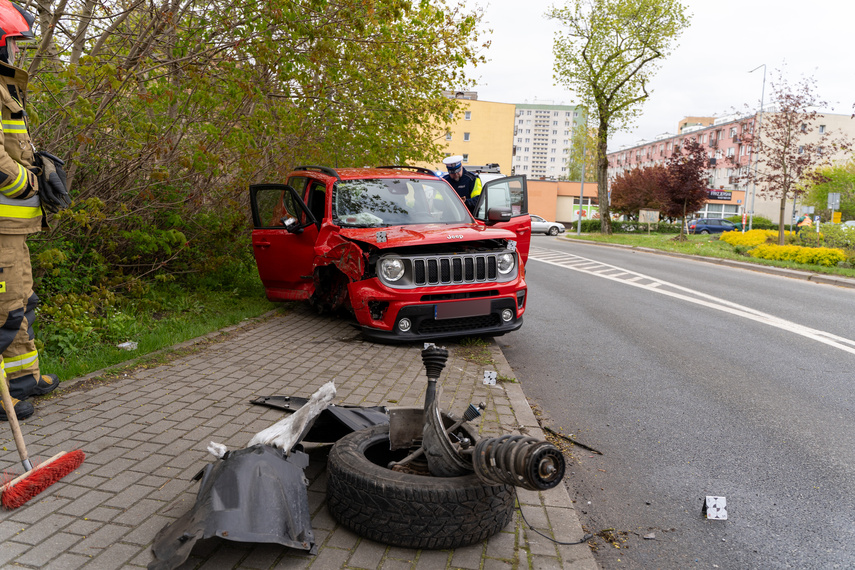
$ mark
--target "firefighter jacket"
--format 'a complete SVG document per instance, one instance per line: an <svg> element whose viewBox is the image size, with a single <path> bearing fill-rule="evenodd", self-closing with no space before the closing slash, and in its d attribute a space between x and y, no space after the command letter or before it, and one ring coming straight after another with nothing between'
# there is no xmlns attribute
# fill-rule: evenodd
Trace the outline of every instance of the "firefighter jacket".
<svg viewBox="0 0 855 570"><path fill-rule="evenodd" d="M27 234L40 231L42 226L42 211L38 195L38 184L36 175L31 169L34 164L34 147L29 136L24 108L28 75L24 70L0 62L0 105L2 105L2 128L0 132L0 200L0 234Z"/></svg>

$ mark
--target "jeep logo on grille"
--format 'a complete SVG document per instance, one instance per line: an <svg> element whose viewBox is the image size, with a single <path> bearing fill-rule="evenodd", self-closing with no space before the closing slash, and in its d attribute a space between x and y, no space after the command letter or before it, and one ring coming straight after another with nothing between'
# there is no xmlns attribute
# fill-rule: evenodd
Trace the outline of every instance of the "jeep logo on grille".
<svg viewBox="0 0 855 570"><path fill-rule="evenodd" d="M447 239L464 239L464 236L461 234L453 234L447 236Z"/></svg>

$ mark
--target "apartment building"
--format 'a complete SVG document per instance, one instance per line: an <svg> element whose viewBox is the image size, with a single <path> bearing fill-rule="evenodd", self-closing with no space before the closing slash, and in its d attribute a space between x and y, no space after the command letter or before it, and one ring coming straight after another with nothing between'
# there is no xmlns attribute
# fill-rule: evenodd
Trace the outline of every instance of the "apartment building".
<svg viewBox="0 0 855 570"><path fill-rule="evenodd" d="M609 164L608 175L610 181L629 169L664 163L680 146L690 141L696 141L705 148L711 164L708 175L709 202L699 214L729 216L750 212L752 203L754 214L777 220L780 213L780 200L765 196L762 188L747 182L744 178L750 168L756 167L757 157L753 155L751 145L745 142L745 135L754 131L758 116L733 114L713 119L711 124L704 124L708 118L694 117L681 120L679 134L663 133L650 140L640 140L634 145L622 147L608 155ZM813 132L805 138L805 142L817 142L822 134L833 133L855 137L855 121L848 115L823 114L816 119ZM832 161L846 159L847 155L831 156ZM767 116L775 109L767 109L760 117ZM792 202L786 207L793 209Z"/></svg>
<svg viewBox="0 0 855 570"><path fill-rule="evenodd" d="M460 111L455 114L454 120L448 131L443 135L445 142L444 156L462 155L464 167L476 165L499 164L502 173L509 174L512 169L514 120L515 105L477 100L477 92L467 91L465 92L447 92L445 96L454 97L460 100ZM442 170L444 165L440 164L422 165L429 168Z"/></svg>
<svg viewBox="0 0 855 570"><path fill-rule="evenodd" d="M577 127L582 127L584 118L582 107L573 105L557 105L549 103L539 104L516 104L513 132L513 160L511 174L525 174L528 178L558 180L567 177L569 154L572 143L573 130Z"/></svg>

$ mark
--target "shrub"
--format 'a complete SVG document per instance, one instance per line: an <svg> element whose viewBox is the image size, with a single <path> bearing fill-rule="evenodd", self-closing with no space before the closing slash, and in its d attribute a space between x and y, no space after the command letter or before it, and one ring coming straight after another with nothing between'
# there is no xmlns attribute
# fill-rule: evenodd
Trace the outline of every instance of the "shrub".
<svg viewBox="0 0 855 570"><path fill-rule="evenodd" d="M770 244L761 244L749 252L750 256L762 259L789 261L806 264L829 266L835 266L839 263L846 261L847 257L843 250L821 247L815 248L792 245L781 246Z"/></svg>
<svg viewBox="0 0 855 570"><path fill-rule="evenodd" d="M777 229L778 224L773 222L769 219L761 216L754 216L751 222L751 226L752 230L759 229ZM742 223L742 218L741 214L736 216L731 216L724 219L738 225ZM746 228L748 222L746 220Z"/></svg>
<svg viewBox="0 0 855 570"><path fill-rule="evenodd" d="M748 231L744 233L737 231L731 231L722 233L719 239L733 246L740 246L746 248L751 248L767 242L769 239L769 232L766 230L757 229Z"/></svg>

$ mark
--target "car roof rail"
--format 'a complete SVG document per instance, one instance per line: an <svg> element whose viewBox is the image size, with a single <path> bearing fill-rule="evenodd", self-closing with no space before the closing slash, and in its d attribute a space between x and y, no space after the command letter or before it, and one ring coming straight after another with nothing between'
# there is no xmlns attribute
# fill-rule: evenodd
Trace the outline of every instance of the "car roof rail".
<svg viewBox="0 0 855 570"><path fill-rule="evenodd" d="M315 171L323 173L336 178L337 180L341 181L340 177L336 170L332 168L324 166L308 165L303 166L299 166L294 169L296 171Z"/></svg>
<svg viewBox="0 0 855 570"><path fill-rule="evenodd" d="M421 167L405 165L387 165L383 166L378 166L375 168L382 169L393 169L410 170L421 173L436 176L435 172L429 169Z"/></svg>

